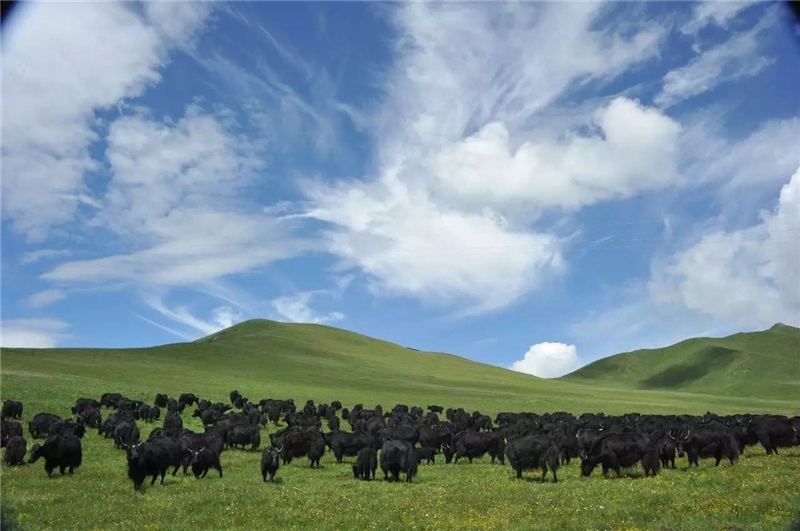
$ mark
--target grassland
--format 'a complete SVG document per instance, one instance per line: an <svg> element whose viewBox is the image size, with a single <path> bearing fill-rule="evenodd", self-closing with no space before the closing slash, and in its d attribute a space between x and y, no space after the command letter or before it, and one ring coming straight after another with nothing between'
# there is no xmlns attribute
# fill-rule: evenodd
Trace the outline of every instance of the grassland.
<svg viewBox="0 0 800 531"><path fill-rule="evenodd" d="M654 479L643 479L635 468L621 479L581 478L575 461L559 470L560 484L539 484L532 472L525 481L516 481L509 466L491 465L488 459L469 464L422 466L414 485L354 481L349 464L339 465L326 453L320 470L310 470L304 458L280 469L276 485L261 483L258 452L228 451L222 455L224 478L168 477L164 484L135 493L126 475L124 453L91 431L84 439L84 464L75 476L47 480L40 463L1 471L3 509L13 512L23 529L686 529L785 529L797 515L800 502L800 448L767 457L760 448L750 449L735 468L704 462L699 470L685 470L685 461ZM143 349L3 349L0 376L2 398L23 400L26 420L40 410L66 415L76 398L114 391L151 402L155 392L189 392L222 401L234 387L246 396L305 399L390 406L395 403L457 405L494 414L500 410L642 412L759 412L800 413L796 394L761 398L632 388L619 389L601 378L600 385L539 379L443 354L421 352L329 327L250 321L198 342ZM201 429L188 410L184 416L185 426Z"/></svg>

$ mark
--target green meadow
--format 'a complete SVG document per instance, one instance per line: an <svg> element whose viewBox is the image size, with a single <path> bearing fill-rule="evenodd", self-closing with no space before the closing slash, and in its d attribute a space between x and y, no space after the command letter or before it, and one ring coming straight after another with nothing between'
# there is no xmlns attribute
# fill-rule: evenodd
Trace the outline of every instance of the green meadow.
<svg viewBox="0 0 800 531"><path fill-rule="evenodd" d="M5 520L16 522L20 529L383 529L653 529L676 530L739 529L787 529L800 513L800 447L785 450L778 456L766 456L761 446L748 449L736 467L704 461L699 469L687 470L685 459L679 459L677 470L664 470L658 477L644 479L639 468L628 469L621 479L604 479L598 470L589 478L580 478L578 459L558 470L560 483L539 483L537 471L518 481L508 465L492 464L488 458L470 463L422 465L413 485L353 480L350 461L340 465L326 452L320 471L309 469L306 458L281 467L275 484L261 483L260 452L235 450L222 453L223 479L212 470L204 480L179 474L136 493L126 475L125 454L92 430L83 439L83 464L75 475L47 479L41 462L17 468L2 467L0 486ZM643 352L626 354L629 367L617 363L600 370L594 364L560 380L544 380L446 354L422 352L330 327L256 320L243 323L198 341L144 349L2 349L0 375L2 398L24 401L24 421L29 448L34 442L27 433L27 421L39 410L67 416L76 399L114 391L151 403L155 394L191 392L214 401L225 401L233 388L252 399L293 397L296 402L341 400L347 407L357 402L390 408L395 404L452 406L494 414L500 411L638 412L642 413L769 412L800 415L798 343L797 329L785 327L721 346L738 351L735 360L692 369L697 349L681 347L681 360L632 363ZM689 377L657 380L657 386L641 383L676 367L675 363L687 365ZM203 429L187 408L183 425L199 431ZM155 426L140 422L143 438Z"/></svg>

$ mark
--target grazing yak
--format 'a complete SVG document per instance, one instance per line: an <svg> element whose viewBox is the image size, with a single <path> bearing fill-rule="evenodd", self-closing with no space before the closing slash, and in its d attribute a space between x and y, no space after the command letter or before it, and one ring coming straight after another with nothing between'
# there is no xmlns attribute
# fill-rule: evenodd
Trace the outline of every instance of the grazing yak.
<svg viewBox="0 0 800 531"><path fill-rule="evenodd" d="M4 460L7 466L23 465L26 452L27 444L26 440L20 436L16 435L8 438L4 445L5 449Z"/></svg>
<svg viewBox="0 0 800 531"><path fill-rule="evenodd" d="M731 430L721 426L695 426L682 429L676 439L678 453L679 457L687 456L689 468L693 464L699 467L698 458L712 458L716 459L715 466L719 466L721 459L726 457L732 466L737 462L740 454L738 444Z"/></svg>
<svg viewBox="0 0 800 531"><path fill-rule="evenodd" d="M358 479L365 480L375 479L375 475L377 467L377 454L376 450L370 447L366 447L359 450L356 461L356 464L352 466L354 477Z"/></svg>
<svg viewBox="0 0 800 531"><path fill-rule="evenodd" d="M266 482L269 475L269 482L274 482L274 477L278 470L280 465L280 454L282 448L276 448L269 446L262 451L261 466L261 470L263 481Z"/></svg>
<svg viewBox="0 0 800 531"><path fill-rule="evenodd" d="M35 415L33 419L29 421L29 431L33 439L44 438L49 434L51 426L56 422L63 420L58 415L40 412Z"/></svg>
<svg viewBox="0 0 800 531"><path fill-rule="evenodd" d="M196 479L201 479L205 477L209 469L214 469L218 471L220 479L223 477L223 473L218 454L209 447L204 447L200 449L191 451L191 465L193 473Z"/></svg>
<svg viewBox="0 0 800 531"><path fill-rule="evenodd" d="M257 450L261 444L260 429L258 425L236 424L227 432L227 444L230 449L240 445L244 450L246 445L250 445L250 449L253 451Z"/></svg>
<svg viewBox="0 0 800 531"><path fill-rule="evenodd" d="M75 406L71 408L71 412L74 414L80 415L84 410L89 409L98 409L101 407L100 402L94 399L90 398L79 398L76 402Z"/></svg>
<svg viewBox="0 0 800 531"><path fill-rule="evenodd" d="M557 471L560 461L559 450L552 438L544 435L533 435L509 440L505 447L505 453L508 457L512 469L516 471L517 478L521 480L523 470L539 468L542 472L541 481L545 481L547 470L552 471L554 483L558 482Z"/></svg>
<svg viewBox="0 0 800 531"><path fill-rule="evenodd" d="M5 400L2 406L2 412L0 415L0 419L4 420L7 419L21 419L23 412L23 404L21 401Z"/></svg>
<svg viewBox="0 0 800 531"><path fill-rule="evenodd" d="M23 428L21 422L9 421L4 421L0 420L0 447L5 447L9 439L14 436L23 436Z"/></svg>
<svg viewBox="0 0 800 531"><path fill-rule="evenodd" d="M338 432L329 433L324 435L326 442L335 456L337 463L341 463L344 456L352 457L357 455L361 449L371 447L373 443L372 437L368 433L362 432L351 433L338 431Z"/></svg>
<svg viewBox="0 0 800 531"><path fill-rule="evenodd" d="M599 463L602 467L604 476L610 470L614 470L619 478L621 474L620 467L629 467L641 462L646 477L650 475L656 475L660 470L659 447L651 437L643 433L635 432L627 433L609 433L595 440L590 448L582 454L581 476L589 476Z"/></svg>
<svg viewBox="0 0 800 531"><path fill-rule="evenodd" d="M166 408L168 400L168 396L165 394L157 393L154 400L154 405L162 408Z"/></svg>
<svg viewBox="0 0 800 531"><path fill-rule="evenodd" d="M429 464L435 464L435 456L439 449L432 447L422 447L420 448L416 448L415 450L417 458L417 463L420 464L424 460Z"/></svg>
<svg viewBox="0 0 800 531"><path fill-rule="evenodd" d="M200 399L196 395L192 393L184 393L179 395L178 402L184 406L190 406L199 403ZM182 406L181 411L184 410Z"/></svg>
<svg viewBox="0 0 800 531"><path fill-rule="evenodd" d="M30 454L29 463L34 463L40 458L45 459L45 470L49 478L52 477L52 472L55 468L59 468L61 474L64 475L67 469L70 475L82 464L82 451L80 438L74 435L68 434L62 435L54 435L47 438L41 445L35 444L32 448Z"/></svg>
<svg viewBox="0 0 800 531"><path fill-rule="evenodd" d="M489 453L492 459L493 464L497 458L504 464L504 440L495 433L467 431L463 431L454 437L452 443L442 447L448 464L454 456L456 464L461 457L467 458L471 464L473 458L477 458Z"/></svg>
<svg viewBox="0 0 800 531"><path fill-rule="evenodd" d="M412 482L412 478L417 475L418 465L414 447L407 442L398 440L389 440L383 444L381 449L380 464L382 470L384 474L384 479L388 481L399 481L399 474L402 472L406 474L406 482ZM391 479L388 477L391 473Z"/></svg>
<svg viewBox="0 0 800 531"><path fill-rule="evenodd" d="M747 427L749 433L753 434L765 449L767 454L778 454L778 447L790 447L794 445L800 444L797 428L793 424L791 420L785 417L758 416L750 421Z"/></svg>

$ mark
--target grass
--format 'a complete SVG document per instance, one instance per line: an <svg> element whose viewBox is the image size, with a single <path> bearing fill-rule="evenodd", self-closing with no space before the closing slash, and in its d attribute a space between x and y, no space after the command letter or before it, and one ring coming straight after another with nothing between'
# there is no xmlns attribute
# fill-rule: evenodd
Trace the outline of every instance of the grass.
<svg viewBox="0 0 800 531"><path fill-rule="evenodd" d="M665 348L642 350L620 354L599 360L563 377L562 381L588 383L628 389L672 390L754 398L779 398L800 401L800 329L777 323L767 331L737 334L723 338L693 338Z"/></svg>
<svg viewBox="0 0 800 531"><path fill-rule="evenodd" d="M603 478L598 469L591 478L580 478L577 460L559 470L560 484L539 484L533 471L518 482L508 465L491 465L488 459L455 465L422 465L413 485L354 481L348 461L339 466L327 452L320 470L310 470L304 458L280 468L275 485L261 483L259 452L227 451L221 457L225 477L221 480L212 472L202 481L180 474L138 494L126 476L125 453L113 449L113 444L90 431L83 440L84 463L75 476L47 480L41 463L12 469L2 466L2 507L14 513L23 529L538 529L785 529L797 515L800 504L800 447L782 452L781 456L766 456L760 447L749 450L735 468L702 461L700 469L685 470L685 462L653 479L643 479L635 468L620 480ZM542 380L444 354L419 352L330 327L249 321L198 342L145 349L113 350L102 349L2 350L2 398L24 400L26 420L40 410L66 415L76 398L114 391L151 402L156 392L189 392L222 401L233 388L254 399L264 397L306 399L391 406L398 402L421 405L461 406L493 414L501 410L643 412L731 413L740 411L798 413L798 401L792 397L749 398L657 390L615 389L602 380L601 387L574 382ZM184 425L199 431L199 422L186 411Z"/></svg>

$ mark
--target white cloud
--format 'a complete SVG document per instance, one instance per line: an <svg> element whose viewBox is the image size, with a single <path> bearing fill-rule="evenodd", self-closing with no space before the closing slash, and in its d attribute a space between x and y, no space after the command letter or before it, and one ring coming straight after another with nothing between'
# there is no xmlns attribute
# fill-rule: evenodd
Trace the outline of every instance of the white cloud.
<svg viewBox="0 0 800 531"><path fill-rule="evenodd" d="M197 333L203 335L209 335L242 321L244 317L242 312L229 306L221 306L213 309L209 320L196 316L188 306L182 305L171 307L166 304L161 296L153 294L147 294L142 297L146 305L164 317L194 331L189 333L166 326L143 316L137 315L142 320L180 337L189 340L197 339Z"/></svg>
<svg viewBox="0 0 800 531"><path fill-rule="evenodd" d="M13 221L13 226L32 240L42 240L57 226L74 219L79 203L91 204L83 178L86 171L98 168L98 163L89 155L89 146L98 139L93 112L112 107L122 99L141 95L147 87L160 81L159 69L167 62L169 50L200 20L194 14L196 10L207 11L206 7L183 3L180 15L192 19L187 23L172 22L169 36L148 24L128 6L118 3L95 3L73 4L45 3L24 5L15 20L15 27L5 35L3 83L3 215Z"/></svg>
<svg viewBox="0 0 800 531"><path fill-rule="evenodd" d="M314 296L327 292L308 291L306 292L301 292L288 296L281 297L272 301L272 305L275 311L283 318L291 322L304 323L323 323L337 321L344 319L345 315L341 312L335 311L325 314L320 314L310 306L311 300Z"/></svg>
<svg viewBox="0 0 800 531"><path fill-rule="evenodd" d="M436 158L433 173L448 193L468 198L478 204L512 203L543 207L578 207L604 200L629 197L640 191L663 186L676 181L675 160L676 143L680 129L679 124L656 110L647 108L627 98L616 98L606 107L600 110L588 125L597 129L597 133L591 136L570 135L561 141L551 140L523 143L514 153L509 150L509 132L502 123L492 122L473 135L442 150Z"/></svg>
<svg viewBox="0 0 800 531"><path fill-rule="evenodd" d="M696 243L662 263L657 263L654 268L654 277L650 285L651 294L661 303L681 306L695 312L740 325L768 325L779 321L794 324L800 323L800 246L797 241L800 230L800 169L782 189L778 203L773 212L764 214L761 224L745 229L731 232L718 231L707 234Z"/></svg>
<svg viewBox="0 0 800 531"><path fill-rule="evenodd" d="M26 265L35 263L45 259L71 255L73 251L69 249L42 249L34 251L25 252L19 263Z"/></svg>
<svg viewBox="0 0 800 531"><path fill-rule="evenodd" d="M720 85L755 76L765 68L774 62L774 59L759 55L761 34L770 29L775 21L774 11L770 11L749 31L735 34L731 38L719 45L701 53L684 66L669 72L664 77L662 90L655 98L655 103L664 107L668 107L686 99L708 92Z"/></svg>
<svg viewBox="0 0 800 531"><path fill-rule="evenodd" d="M65 298L67 294L63 291L58 289L48 289L35 293L28 298L27 302L30 307L37 308L43 307L54 303Z"/></svg>
<svg viewBox="0 0 800 531"><path fill-rule="evenodd" d="M256 156L256 148L225 125L225 117L205 114L195 107L190 107L185 117L172 124L157 122L144 116L131 116L117 119L110 128L107 155L114 174L101 208L90 224L110 230L135 250L97 259L66 262L42 276L51 281L100 282L114 280L128 280L144 284L183 285L207 282L226 275L248 271L271 262L298 253L303 244L288 238L291 221L273 219L239 196L261 166Z"/></svg>
<svg viewBox="0 0 800 531"><path fill-rule="evenodd" d="M694 34L711 24L726 28L731 21L744 9L755 3L754 1L739 1L713 0L699 2L694 5L691 19L684 24L681 28L682 32L688 34Z"/></svg>
<svg viewBox="0 0 800 531"><path fill-rule="evenodd" d="M135 314L137 318L149 324L187 341L193 341L199 338L196 333L190 333L171 327L150 319L139 314Z"/></svg>
<svg viewBox="0 0 800 531"><path fill-rule="evenodd" d="M2 321L0 325L0 343L3 347L36 348L54 348L67 337L64 331L69 325L59 319L43 318L36 319L14 319Z"/></svg>
<svg viewBox="0 0 800 531"><path fill-rule="evenodd" d="M596 4L542 4L408 3L391 12L399 36L395 48L397 60L383 81L386 95L377 109L355 110L377 142L377 170L364 181L347 181L335 186L312 183L304 188L314 204L306 215L331 225L325 234L328 251L340 258L340 268L357 268L368 275L375 293L400 294L456 308L462 314L492 311L512 303L563 269L560 237L532 229L530 224L543 207L579 206L666 184L673 178L672 149L678 128L674 121L629 100L618 99L580 125L602 128L607 139L561 130L542 130L538 115L575 86L588 82L603 83L656 55L664 32L658 25L634 22L612 30L604 7Z"/></svg>
<svg viewBox="0 0 800 531"><path fill-rule="evenodd" d="M582 364L577 352L575 345L553 342L545 342L532 345L522 359L511 364L510 369L544 378L553 378L562 376L579 368Z"/></svg>
<svg viewBox="0 0 800 531"><path fill-rule="evenodd" d="M603 5L589 3L549 4L501 3L412 3L401 5L395 12L395 25L400 36L395 50L399 57L386 82L389 100L378 116L391 142L384 142L384 150L407 149L409 143L432 147L445 145L493 121L503 121L512 133L529 125L530 118L569 89L571 83L588 79L607 80L654 56L665 33L657 24L629 24L622 36L611 22L598 28L598 19L606 13Z"/></svg>
<svg viewBox="0 0 800 531"><path fill-rule="evenodd" d="M148 21L162 36L164 40L179 46L188 46L200 31L205 29L205 22L214 7L211 2L186 2L154 1L143 4Z"/></svg>
<svg viewBox="0 0 800 531"><path fill-rule="evenodd" d="M697 184L705 184L716 181L721 183L723 192L729 193L744 188L747 194L752 194L755 189L775 189L768 185L784 184L787 175L791 174L800 164L800 152L797 148L797 142L800 137L800 118L767 121L748 135L738 140L728 140L719 129L719 120L715 117L695 122L688 127L680 142L680 150L685 163L681 171L694 177Z"/></svg>
<svg viewBox="0 0 800 531"><path fill-rule="evenodd" d="M216 308L212 312L212 322L220 328L228 328L242 321L244 317L242 313L228 306L221 306Z"/></svg>
<svg viewBox="0 0 800 531"><path fill-rule="evenodd" d="M550 235L511 229L502 217L490 211L472 214L461 212L435 202L423 192L414 193L399 182L380 183L372 185L344 187L333 189L322 186L308 192L318 206L308 215L336 225L327 233L328 250L340 258L342 268L358 267L374 280L373 291L412 296L439 304L463 303L463 313L475 313L497 309L510 303L539 283L547 274L559 272L563 266L559 240Z"/></svg>

